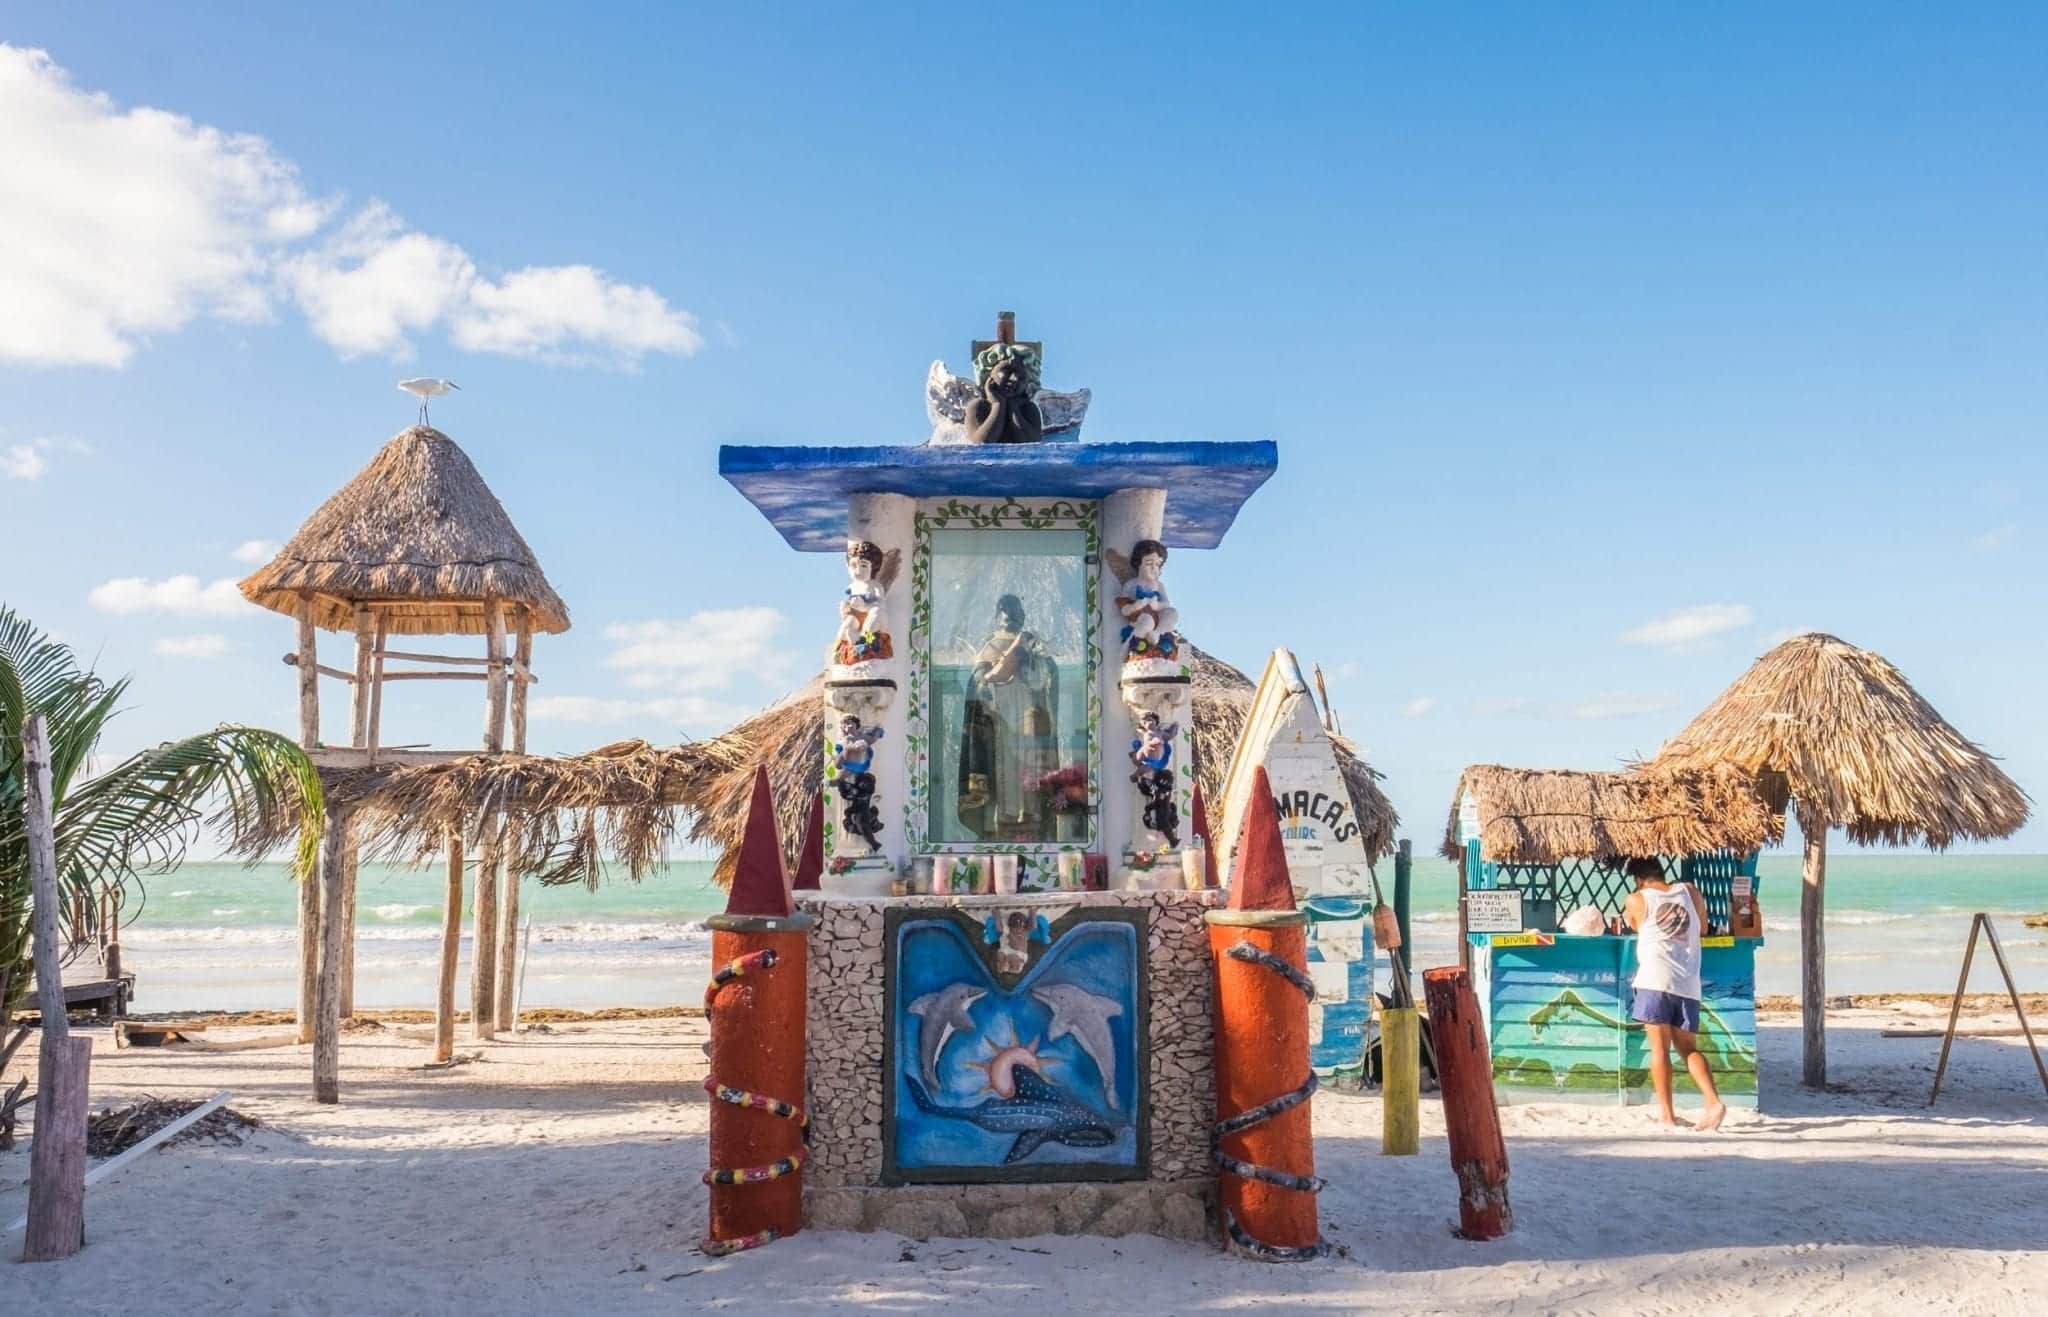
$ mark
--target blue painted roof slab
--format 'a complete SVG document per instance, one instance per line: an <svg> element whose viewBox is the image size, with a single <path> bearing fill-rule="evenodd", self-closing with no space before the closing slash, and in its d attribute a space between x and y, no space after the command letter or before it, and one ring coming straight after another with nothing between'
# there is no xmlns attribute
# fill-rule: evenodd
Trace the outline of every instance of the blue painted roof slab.
<svg viewBox="0 0 2048 1317"><path fill-rule="evenodd" d="M1220 543L1244 503L1277 469L1277 446L1268 440L1238 442L1104 443L1001 445L828 447L722 445L718 469L798 551L839 552L845 547L848 497L858 493L893 493L919 498L1100 498L1121 489L1156 488L1167 490L1163 539L1170 548L1214 548Z"/></svg>

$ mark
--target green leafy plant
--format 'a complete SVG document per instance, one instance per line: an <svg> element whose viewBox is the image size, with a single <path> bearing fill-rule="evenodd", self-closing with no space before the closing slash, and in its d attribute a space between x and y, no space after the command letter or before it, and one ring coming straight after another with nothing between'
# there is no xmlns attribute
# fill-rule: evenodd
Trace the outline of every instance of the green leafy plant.
<svg viewBox="0 0 2048 1317"><path fill-rule="evenodd" d="M127 679L105 681L25 618L0 604L0 1069L27 1035L12 1021L33 979L30 921L31 890L25 808L26 766L21 732L29 716L43 714L49 732L56 861L64 896L61 923L67 947L83 947L95 932L103 897L108 910L135 904L144 876L174 869L200 827L210 824L225 838L229 851L253 861L262 857L266 838L299 830L293 875L303 882L315 868L323 804L317 772L300 747L288 737L260 729L230 725L144 750L98 772L92 757L128 690Z"/></svg>

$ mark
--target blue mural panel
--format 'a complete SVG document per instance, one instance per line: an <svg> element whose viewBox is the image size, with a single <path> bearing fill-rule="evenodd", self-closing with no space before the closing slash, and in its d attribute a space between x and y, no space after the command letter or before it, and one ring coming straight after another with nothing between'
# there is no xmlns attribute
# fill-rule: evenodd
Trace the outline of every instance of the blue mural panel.
<svg viewBox="0 0 2048 1317"><path fill-rule="evenodd" d="M1147 1002L1143 988L1144 918L1142 910L1075 911L1050 926L1035 960L1018 976L995 970L994 944L981 928L948 910L890 910L885 918L888 1045L885 1050L884 1181L893 1183L1142 1179L1148 1164Z"/></svg>

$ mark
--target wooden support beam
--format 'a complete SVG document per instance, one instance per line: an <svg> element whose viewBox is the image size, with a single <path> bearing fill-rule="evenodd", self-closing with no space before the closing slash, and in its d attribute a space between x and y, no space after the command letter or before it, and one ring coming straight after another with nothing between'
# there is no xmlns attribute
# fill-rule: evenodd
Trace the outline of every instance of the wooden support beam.
<svg viewBox="0 0 2048 1317"><path fill-rule="evenodd" d="M360 841L352 819L342 824L344 835L340 860L342 867L342 890L341 897L342 923L339 948L339 1018L344 1021L353 1017L355 1007L354 993L357 909L357 886L360 852Z"/></svg>
<svg viewBox="0 0 2048 1317"><path fill-rule="evenodd" d="M493 754L502 752L504 745L507 706L506 655L506 621L503 605L494 600L487 602L487 660L489 664L484 742L485 751Z"/></svg>
<svg viewBox="0 0 2048 1317"><path fill-rule="evenodd" d="M463 909L463 882L464 844L461 829L450 829L447 840L447 866L442 933L441 957L437 989L433 1059L436 1064L448 1064L453 1058L457 972Z"/></svg>
<svg viewBox="0 0 2048 1317"><path fill-rule="evenodd" d="M297 651L294 661L298 669L299 719L299 738L302 748L310 750L320 744L320 724L318 694L317 634L310 601L303 604L298 619Z"/></svg>
<svg viewBox="0 0 2048 1317"><path fill-rule="evenodd" d="M363 743L368 752L369 761L374 764L380 737L382 690L384 675L384 660L376 656L374 652L382 649L388 634L389 619L379 613L373 640L373 658L370 685L369 708L367 733Z"/></svg>
<svg viewBox="0 0 2048 1317"><path fill-rule="evenodd" d="M317 663L312 666L318 674L352 684L357 680L353 673L326 665ZM283 662L288 666L301 667L301 656L295 652L283 655Z"/></svg>
<svg viewBox="0 0 2048 1317"><path fill-rule="evenodd" d="M356 646L354 671L351 677L354 685L352 701L351 747L367 746L371 704L370 691L373 668L373 653L376 647L376 621L368 608L358 606L354 615Z"/></svg>
<svg viewBox="0 0 2048 1317"><path fill-rule="evenodd" d="M390 650L378 648L377 657L422 662L438 662L465 666L486 667L493 661L488 658L480 658L472 656L457 656Z"/></svg>
<svg viewBox="0 0 2048 1317"><path fill-rule="evenodd" d="M495 1022L502 1028L512 1029L516 1022L515 1002L517 978L522 962L519 915L522 875L516 867L507 865L501 897L500 934ZM528 708L527 687L530 675L533 635L530 614L522 607L517 620L511 672L512 682L509 696L510 750L515 754L526 753Z"/></svg>
<svg viewBox="0 0 2048 1317"><path fill-rule="evenodd" d="M381 679L385 683L414 680L443 680L486 681L491 680L487 673L475 672L416 672L403 671L385 673Z"/></svg>
<svg viewBox="0 0 2048 1317"><path fill-rule="evenodd" d="M498 935L498 871L501 853L500 842L501 816L489 815L484 818L473 898L472 941L472 1027L474 1039L489 1041L495 1037L496 971Z"/></svg>
<svg viewBox="0 0 2048 1317"><path fill-rule="evenodd" d="M70 1037L61 976L61 950L58 927L61 902L55 851L51 757L45 717L33 714L23 727L25 825L31 890L31 934L42 1028L35 1112L35 1138L30 1161L28 1217L23 1261L60 1260L78 1253L84 1241L84 1181L91 1039Z"/></svg>
<svg viewBox="0 0 2048 1317"><path fill-rule="evenodd" d="M321 935L314 1017L313 1058L313 1096L316 1103L333 1104L339 1101L338 1067L340 1032L340 976L344 885L342 856L351 827L350 813L345 809L330 808L324 822L319 865L319 886L321 898Z"/></svg>
<svg viewBox="0 0 2048 1317"><path fill-rule="evenodd" d="M321 913L319 876L317 870L299 877L298 883L297 921L298 925L299 979L296 1018L298 1043L307 1044L314 1041L319 951L321 940Z"/></svg>

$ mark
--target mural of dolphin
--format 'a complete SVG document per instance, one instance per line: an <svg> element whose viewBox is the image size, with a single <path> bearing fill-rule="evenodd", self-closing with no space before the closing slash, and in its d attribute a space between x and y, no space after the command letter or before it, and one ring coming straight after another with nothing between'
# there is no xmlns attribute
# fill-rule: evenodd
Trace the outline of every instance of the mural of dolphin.
<svg viewBox="0 0 2048 1317"><path fill-rule="evenodd" d="M1122 1014L1122 1006L1114 1000L1094 994L1073 984L1052 984L1032 989L1030 994L1053 1013L1046 1038L1052 1041L1071 1034L1094 1063L1101 1077L1108 1105L1113 1111L1118 1109L1115 1069L1115 1049L1109 1019Z"/></svg>
<svg viewBox="0 0 2048 1317"><path fill-rule="evenodd" d="M973 1107L940 1106L915 1076L904 1076L919 1109L927 1115L968 1121L993 1133L1016 1133L1017 1138L1004 1158L1004 1165L1018 1163L1048 1141L1078 1147L1104 1147L1114 1142L1116 1132L1089 1108L1063 1095L1031 1068L1022 1065L1015 1070L1016 1093L1010 1098L985 1101Z"/></svg>
<svg viewBox="0 0 2048 1317"><path fill-rule="evenodd" d="M977 1028L969 1013L969 1007L988 993L986 989L967 983L954 983L932 993L921 996L908 1003L908 1012L921 1018L919 1033L919 1062L920 1072L928 1089L939 1088L935 1067L946 1044L954 1032L973 1033Z"/></svg>

